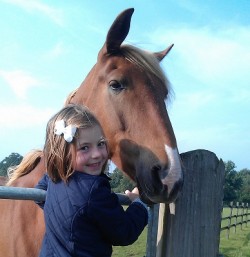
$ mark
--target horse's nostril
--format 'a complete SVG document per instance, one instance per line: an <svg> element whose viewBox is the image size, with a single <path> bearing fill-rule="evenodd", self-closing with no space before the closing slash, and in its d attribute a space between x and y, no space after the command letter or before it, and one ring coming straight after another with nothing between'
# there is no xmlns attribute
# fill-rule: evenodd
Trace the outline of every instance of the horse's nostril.
<svg viewBox="0 0 250 257"><path fill-rule="evenodd" d="M161 169L161 165L157 164L158 165L154 165L151 170L153 172L159 172Z"/></svg>
<svg viewBox="0 0 250 257"><path fill-rule="evenodd" d="M157 164L153 166L151 170L154 177L160 180L164 179L167 175L167 169L165 169L161 164Z"/></svg>
<svg viewBox="0 0 250 257"><path fill-rule="evenodd" d="M157 164L153 166L151 170L154 175L158 178L162 180L163 179L168 175L168 170L161 165L159 164Z"/></svg>

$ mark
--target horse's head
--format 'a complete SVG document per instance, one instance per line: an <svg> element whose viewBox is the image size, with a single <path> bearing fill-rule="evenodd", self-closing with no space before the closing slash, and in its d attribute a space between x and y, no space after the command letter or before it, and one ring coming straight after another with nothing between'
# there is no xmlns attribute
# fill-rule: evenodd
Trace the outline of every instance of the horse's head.
<svg viewBox="0 0 250 257"><path fill-rule="evenodd" d="M183 178L181 166L175 137L168 114L166 109L165 102L169 92L169 84L158 63L167 55L172 46L161 52L155 53L148 53L137 48L127 45L122 45L129 31L131 17L133 13L134 9L128 9L121 13L113 23L107 35L106 41L99 53L97 62L88 75L71 100L71 102L86 104L96 115L103 126L105 134L109 142L111 158L115 164L137 182L142 199L149 203L153 202L157 203L162 202L167 203L175 200L182 186Z"/></svg>

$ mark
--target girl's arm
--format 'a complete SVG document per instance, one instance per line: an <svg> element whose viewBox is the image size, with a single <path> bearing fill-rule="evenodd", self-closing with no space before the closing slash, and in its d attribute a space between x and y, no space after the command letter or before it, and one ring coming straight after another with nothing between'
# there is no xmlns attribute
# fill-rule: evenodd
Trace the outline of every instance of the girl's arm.
<svg viewBox="0 0 250 257"><path fill-rule="evenodd" d="M147 224L148 220L148 211L142 203L135 201L125 210L123 208L119 203L118 198L115 194L111 192L110 183L105 179L98 179L92 188L91 193L91 197L89 202L88 215L91 220L98 226L103 237L113 245L129 245L135 242Z"/></svg>

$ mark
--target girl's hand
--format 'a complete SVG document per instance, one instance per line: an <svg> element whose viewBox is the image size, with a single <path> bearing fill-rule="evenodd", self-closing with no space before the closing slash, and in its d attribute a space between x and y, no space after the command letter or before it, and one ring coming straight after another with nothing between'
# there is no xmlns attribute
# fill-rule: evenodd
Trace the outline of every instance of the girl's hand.
<svg viewBox="0 0 250 257"><path fill-rule="evenodd" d="M125 193L129 198L132 202L137 198L139 198L139 191L137 187L135 187L132 191L126 190Z"/></svg>

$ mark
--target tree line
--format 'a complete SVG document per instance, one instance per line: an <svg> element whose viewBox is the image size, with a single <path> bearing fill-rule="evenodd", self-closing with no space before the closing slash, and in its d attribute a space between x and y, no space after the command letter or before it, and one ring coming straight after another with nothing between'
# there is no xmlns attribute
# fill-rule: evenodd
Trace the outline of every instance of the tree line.
<svg viewBox="0 0 250 257"><path fill-rule="evenodd" d="M250 170L245 168L237 172L235 163L231 161L226 161L228 162L224 162L225 166L225 173L224 194L224 201L227 203L232 202L230 201L239 202L250 203Z"/></svg>
<svg viewBox="0 0 250 257"><path fill-rule="evenodd" d="M224 162L225 166L225 172L224 195L224 202L227 203L232 202L230 201L239 202L250 203L250 169L243 169L239 171L236 170L236 166L234 162L229 160L230 161ZM111 179L110 183L113 191L117 193L123 193L126 189L131 190L135 187L135 183L132 181L117 168L113 172L107 171L108 174ZM0 163L0 176L7 176L8 171L9 167L16 166L21 162L24 157L17 153L12 153L1 162Z"/></svg>

